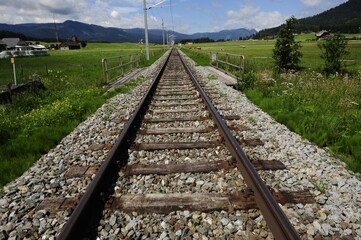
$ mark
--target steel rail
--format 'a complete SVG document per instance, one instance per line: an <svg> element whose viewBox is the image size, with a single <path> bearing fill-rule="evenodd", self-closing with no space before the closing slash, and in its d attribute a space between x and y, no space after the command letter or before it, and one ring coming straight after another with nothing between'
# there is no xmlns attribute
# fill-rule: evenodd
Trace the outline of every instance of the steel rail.
<svg viewBox="0 0 361 240"><path fill-rule="evenodd" d="M213 105L205 92L194 76L182 57L178 51L183 65L187 71L193 82L196 86L202 98L213 118L227 148L236 160L236 164L248 186L253 190L256 202L262 213L275 238L280 240L291 239L299 239L298 234L276 201L267 187L262 180L246 155L239 145L237 141L231 133L227 126Z"/></svg>
<svg viewBox="0 0 361 240"><path fill-rule="evenodd" d="M94 229L90 226L94 225L94 219L97 219L102 212L96 209L103 210L108 195L112 192L113 186L118 177L118 173L121 166L126 164L128 159L128 150L135 138L135 135L140 125L145 113L148 108L149 103L154 93L160 78L163 74L166 65L171 55L171 50L162 67L157 74L137 108L123 129L118 139L112 148L103 164L102 164L95 177L86 190L79 203L74 210L62 231L57 238L58 240L91 238L97 235L96 234L97 228Z"/></svg>

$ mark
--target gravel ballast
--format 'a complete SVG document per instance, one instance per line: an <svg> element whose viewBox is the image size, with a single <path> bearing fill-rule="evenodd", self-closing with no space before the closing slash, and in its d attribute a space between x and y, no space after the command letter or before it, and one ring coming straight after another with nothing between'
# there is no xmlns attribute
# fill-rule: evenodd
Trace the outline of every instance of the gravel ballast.
<svg viewBox="0 0 361 240"><path fill-rule="evenodd" d="M340 239L346 236L361 240L361 186L360 175L353 174L346 169L345 164L323 149L319 148L275 121L253 104L241 93L226 85L221 77L213 80L207 80L211 73L204 67L194 67L198 78L203 78L214 88L221 93L221 97L214 102L216 107L222 109L231 108L226 114L240 114L241 119L232 122L249 128L251 130L234 132L236 138L260 138L265 144L261 146L243 148L250 159L267 160L279 160L286 166L286 170L268 171L258 171L265 183L277 190L297 190L310 189L316 200L314 204L285 204L282 208L303 239ZM125 123L132 113L156 72L162 59L141 73L145 76L145 81L130 94L120 94L111 99L66 137L53 149L43 156L28 170L22 176L5 186L0 195L0 239L55 239L70 216L71 211L61 211L54 215L44 210L34 211L35 207L47 198L66 197L76 197L84 191L94 176L71 178L65 178L66 172L73 166L96 166L102 163ZM98 229L100 239L136 238L149 239L274 239L259 210L239 211L221 211L209 213L182 211L173 212L167 215L157 214L142 215L135 213L126 214L121 211L106 211ZM126 179L121 175L119 182L125 186L116 189L115 194L165 192L231 192L244 186L243 178L234 170L205 174L176 174L165 176L133 176ZM135 152L130 155L129 163L144 163L169 164L173 162L230 160L230 156L226 149L220 147L213 150L169 150L149 152L143 151ZM212 132L205 134L190 134L189 139L194 140L214 137ZM165 127L165 123L153 124L152 128ZM178 136L163 136L171 142ZM207 126L212 123L200 123Z"/></svg>

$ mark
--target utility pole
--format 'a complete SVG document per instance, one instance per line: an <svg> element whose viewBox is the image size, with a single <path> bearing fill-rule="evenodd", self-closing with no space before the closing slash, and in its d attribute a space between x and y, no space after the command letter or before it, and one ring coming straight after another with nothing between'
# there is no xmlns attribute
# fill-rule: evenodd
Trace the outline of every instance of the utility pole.
<svg viewBox="0 0 361 240"><path fill-rule="evenodd" d="M162 18L162 26L163 40L163 47L165 45L165 41L164 28L164 22Z"/></svg>
<svg viewBox="0 0 361 240"><path fill-rule="evenodd" d="M146 0L143 0L144 8L144 16L145 32L145 36L146 52L146 60L149 60L149 48L148 31L147 14Z"/></svg>
<svg viewBox="0 0 361 240"><path fill-rule="evenodd" d="M167 47L169 44L169 33L167 28Z"/></svg>
<svg viewBox="0 0 361 240"><path fill-rule="evenodd" d="M57 45L59 41L58 37L58 33L57 26L55 20L55 14L53 14L54 24L54 25L55 30Z"/></svg>

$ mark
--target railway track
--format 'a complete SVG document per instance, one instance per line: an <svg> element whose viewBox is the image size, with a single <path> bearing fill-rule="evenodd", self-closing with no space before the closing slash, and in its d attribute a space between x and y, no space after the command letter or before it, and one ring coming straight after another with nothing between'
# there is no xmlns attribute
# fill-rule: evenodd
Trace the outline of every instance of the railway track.
<svg viewBox="0 0 361 240"><path fill-rule="evenodd" d="M235 138L232 134L248 130L234 122L241 116L228 115L228 108L216 109L217 101L221 101L219 93L204 82L198 82L177 51L173 49L132 116L124 127L117 141L110 151L105 161L101 166L89 167L75 167L68 172L68 177L96 175L81 198L46 200L36 209L75 209L58 239L76 239L102 237L102 230L115 225L114 238L139 238L132 229L136 229L144 239L162 235L159 230L151 230L134 223L134 217L141 221L139 215L145 218L153 213L161 219L165 216L186 215L192 212L197 212L193 216L201 216L207 220L207 215L215 211L236 212L259 208L275 239L299 239L298 234L277 203L312 203L313 199L309 191L282 192L271 189L265 185L257 171L269 171L286 168L280 161L249 160L241 148L242 145L255 146L263 144L259 139L245 139ZM172 228L174 233L173 238L184 238L191 227L182 225L174 219L172 227L169 222L162 224L163 228ZM229 181L226 176L235 176ZM198 219L193 219L196 226Z"/></svg>

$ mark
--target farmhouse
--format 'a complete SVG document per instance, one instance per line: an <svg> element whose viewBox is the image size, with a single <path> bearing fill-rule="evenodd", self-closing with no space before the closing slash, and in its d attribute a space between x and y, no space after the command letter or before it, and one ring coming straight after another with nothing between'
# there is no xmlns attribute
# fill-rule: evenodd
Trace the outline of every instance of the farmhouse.
<svg viewBox="0 0 361 240"><path fill-rule="evenodd" d="M61 43L59 47L61 51L62 50L67 50L80 49L80 44L76 42L71 41L67 40L69 41L65 41Z"/></svg>
<svg viewBox="0 0 361 240"><path fill-rule="evenodd" d="M43 56L48 55L48 49L47 49L42 45L33 45L29 42L24 41L18 38L3 38L0 42L0 59L21 56Z"/></svg>
<svg viewBox="0 0 361 240"><path fill-rule="evenodd" d="M17 51L24 50L28 50L28 48L27 48L29 44L25 41L24 41L19 38L3 38L2 40L6 45L6 49L9 50L19 50Z"/></svg>
<svg viewBox="0 0 361 240"><path fill-rule="evenodd" d="M62 50L65 50L80 49L80 44L79 44L76 36L74 34L71 39L72 40L67 40L61 43L59 47L61 51Z"/></svg>
<svg viewBox="0 0 361 240"><path fill-rule="evenodd" d="M322 30L322 31L316 33L315 35L318 41L319 40L324 39L328 37L329 35L330 37L330 33L326 30Z"/></svg>

